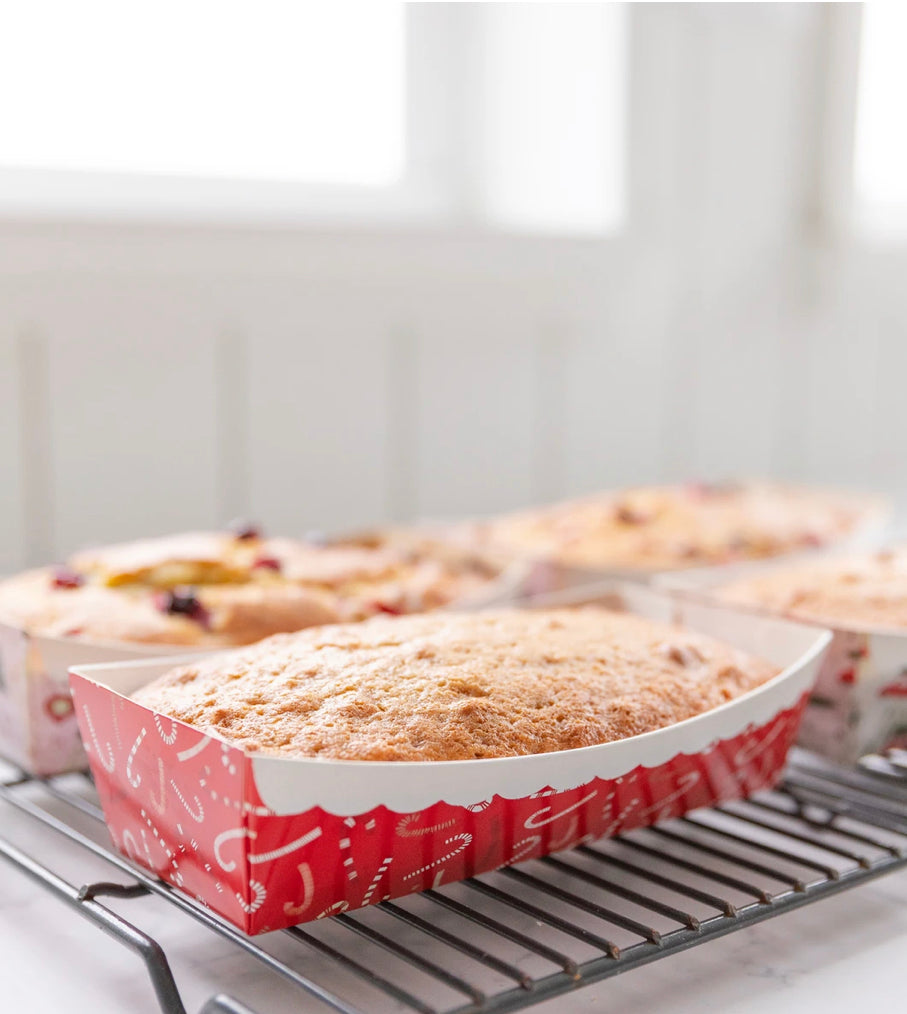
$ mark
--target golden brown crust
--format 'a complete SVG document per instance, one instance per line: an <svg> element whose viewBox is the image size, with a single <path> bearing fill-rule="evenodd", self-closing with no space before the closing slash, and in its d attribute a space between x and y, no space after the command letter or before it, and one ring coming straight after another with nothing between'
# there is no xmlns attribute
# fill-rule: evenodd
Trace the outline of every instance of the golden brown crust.
<svg viewBox="0 0 907 1014"><path fill-rule="evenodd" d="M771 678L777 669L704 636L665 624L600 609L547 611L499 611L469 614L441 613L415 617L389 617L277 636L258 645L176 669L134 694L139 703L250 750L282 755L367 760L455 760L534 754L612 741L669 725L715 707Z"/></svg>
<svg viewBox="0 0 907 1014"><path fill-rule="evenodd" d="M80 637L85 640L204 646L245 645L272 634L321 624L360 619L383 612L404 613L436 608L489 583L496 575L432 554L425 546L417 555L407 548L317 545L298 540L210 532L196 532L88 550L71 557L60 581L59 567L30 571L0 583L0 619L39 635Z"/></svg>
<svg viewBox="0 0 907 1014"><path fill-rule="evenodd" d="M778 567L766 573L734 582L719 588L716 593L722 600L783 614L799 619L852 629L880 627L902 629L907 628L907 547Z"/></svg>
<svg viewBox="0 0 907 1014"><path fill-rule="evenodd" d="M237 582L243 580L251 570L259 543L257 539L244 540L235 538L230 533L191 532L90 549L75 554L68 563L77 572L92 576L97 583L113 587L128 584L141 584L162 588L184 585Z"/></svg>
<svg viewBox="0 0 907 1014"><path fill-rule="evenodd" d="M695 483L682 486L642 487L604 493L498 519L488 525L487 540L523 555L545 558L576 567L660 570L775 556L790 551L832 543L848 535L867 516L867 503L844 494L766 483L749 482L718 485Z"/></svg>

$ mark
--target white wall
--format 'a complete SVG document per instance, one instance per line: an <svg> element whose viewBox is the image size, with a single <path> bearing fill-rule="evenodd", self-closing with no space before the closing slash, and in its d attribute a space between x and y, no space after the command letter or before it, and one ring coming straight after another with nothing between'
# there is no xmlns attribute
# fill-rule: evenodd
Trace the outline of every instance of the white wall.
<svg viewBox="0 0 907 1014"><path fill-rule="evenodd" d="M870 483L905 494L907 479L897 467L907 446L907 400L900 391L907 355L901 336L907 308L901 257L823 230L830 139L837 121L825 104L842 79L834 48L842 18L821 5L653 5L634 7L630 62L629 223L624 234L606 239L530 238L451 229L281 230L5 221L0 230L0 569L56 558L80 544L253 516L274 530L338 529L394 518L493 511L615 483L658 478L756 471L812 480Z"/></svg>

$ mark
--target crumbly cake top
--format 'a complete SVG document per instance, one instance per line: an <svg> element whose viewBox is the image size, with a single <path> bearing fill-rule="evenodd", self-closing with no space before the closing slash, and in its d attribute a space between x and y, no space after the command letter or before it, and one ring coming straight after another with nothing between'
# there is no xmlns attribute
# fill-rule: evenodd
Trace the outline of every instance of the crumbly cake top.
<svg viewBox="0 0 907 1014"><path fill-rule="evenodd" d="M335 544L285 538L266 538L252 525L237 525L232 531L187 533L92 549L75 554L62 566L31 571L0 582L0 618L37 634L97 640L179 645L220 646L247 644L267 636L319 624L358 620L380 613L404 613L436 608L487 587L500 571L462 556L453 558L443 546L435 552L425 539L417 546Z"/></svg>
<svg viewBox="0 0 907 1014"><path fill-rule="evenodd" d="M454 612L408 617L387 617L276 636L252 647L198 661L171 671L133 695L140 704L250 750L285 756L387 761L458 760L533 754L603 743L658 729L713 708L766 681L777 669L704 635L627 614L592 608L583 610Z"/></svg>
<svg viewBox="0 0 907 1014"><path fill-rule="evenodd" d="M907 546L893 549L774 568L767 573L736 581L718 589L718 595L725 600L782 613L796 618L847 628L872 627L907 628Z"/></svg>
<svg viewBox="0 0 907 1014"><path fill-rule="evenodd" d="M658 487L640 487L600 494L498 519L489 525L489 539L524 554L552 559L571 566L652 570L669 569L773 556L798 549L826 545L847 536L868 514L867 502L845 494L766 483L747 482L716 485L700 483Z"/></svg>

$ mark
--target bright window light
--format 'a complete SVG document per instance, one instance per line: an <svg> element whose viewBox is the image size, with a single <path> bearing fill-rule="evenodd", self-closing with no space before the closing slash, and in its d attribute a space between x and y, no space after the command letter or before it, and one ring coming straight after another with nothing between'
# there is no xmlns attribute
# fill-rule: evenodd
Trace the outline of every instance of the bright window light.
<svg viewBox="0 0 907 1014"><path fill-rule="evenodd" d="M478 5L484 18L483 93L481 180L486 215L499 224L525 230L596 234L617 228L624 211L624 130L626 86L627 12L623 3L491 3Z"/></svg>
<svg viewBox="0 0 907 1014"><path fill-rule="evenodd" d="M904 102L907 95L907 61L904 54L904 42L907 37L907 4L878 2L863 4L863 30L860 60L860 76L855 157L855 194L858 208L871 214L884 212L904 223L907 219L907 134L904 130Z"/></svg>
<svg viewBox="0 0 907 1014"><path fill-rule="evenodd" d="M132 174L167 174L184 177L383 186L399 181L404 167L404 3L358 4L288 0L161 0L139 4L113 0L25 0L4 5L0 20L0 169L82 170Z"/></svg>

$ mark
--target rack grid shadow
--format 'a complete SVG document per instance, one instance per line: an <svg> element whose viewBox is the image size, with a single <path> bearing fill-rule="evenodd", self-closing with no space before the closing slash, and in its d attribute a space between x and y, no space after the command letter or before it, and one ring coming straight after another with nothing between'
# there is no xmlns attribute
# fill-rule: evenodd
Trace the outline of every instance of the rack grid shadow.
<svg viewBox="0 0 907 1014"><path fill-rule="evenodd" d="M76 886L0 834L0 857L142 959L161 1010L167 1014L187 1013L163 946L110 905L155 895L243 951L311 999L313 1008L356 1014L414 1011L424 1014L473 1014L520 1010L835 893L907 865L907 755L896 752L849 769L832 766L801 750L793 752L781 784L748 800L692 812L687 816L398 900L252 939L112 850L92 783L84 774L37 779L4 762L0 768L0 802L108 865L112 879ZM218 994L204 1004L201 1014L259 1014L230 995Z"/></svg>

